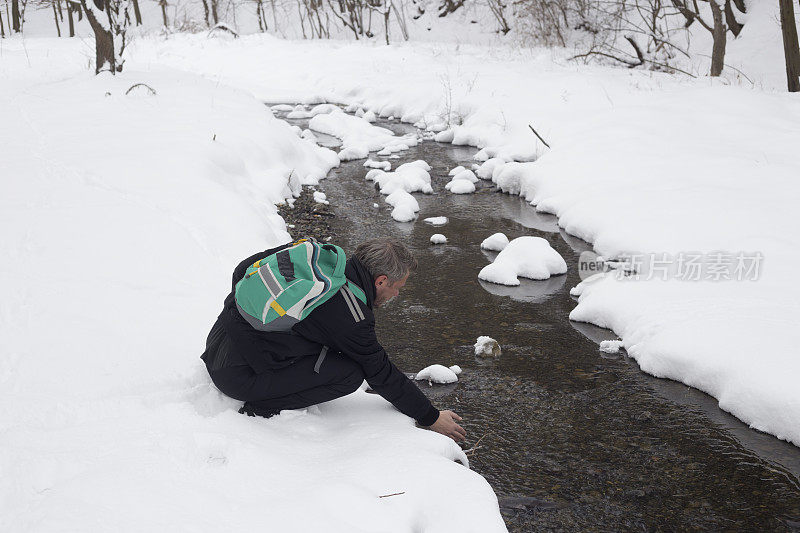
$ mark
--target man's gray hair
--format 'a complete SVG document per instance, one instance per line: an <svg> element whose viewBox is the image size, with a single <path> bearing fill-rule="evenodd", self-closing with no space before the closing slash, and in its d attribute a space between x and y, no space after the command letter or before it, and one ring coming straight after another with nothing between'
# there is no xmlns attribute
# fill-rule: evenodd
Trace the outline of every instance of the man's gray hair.
<svg viewBox="0 0 800 533"><path fill-rule="evenodd" d="M411 252L402 242L393 238L379 238L363 242L357 246L354 255L369 271L375 279L383 274L388 277L389 283L394 283L417 269L418 264Z"/></svg>

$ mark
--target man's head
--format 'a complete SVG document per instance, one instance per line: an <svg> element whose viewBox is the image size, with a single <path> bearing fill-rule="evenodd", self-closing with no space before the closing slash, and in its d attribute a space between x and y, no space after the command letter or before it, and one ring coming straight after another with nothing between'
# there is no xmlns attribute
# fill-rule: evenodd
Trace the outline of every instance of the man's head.
<svg viewBox="0 0 800 533"><path fill-rule="evenodd" d="M381 238L363 242L356 249L354 255L367 269L372 275L377 292L375 306L381 306L398 295L400 290L405 284L410 273L416 270L418 263L406 246L396 239L388 238Z"/></svg>

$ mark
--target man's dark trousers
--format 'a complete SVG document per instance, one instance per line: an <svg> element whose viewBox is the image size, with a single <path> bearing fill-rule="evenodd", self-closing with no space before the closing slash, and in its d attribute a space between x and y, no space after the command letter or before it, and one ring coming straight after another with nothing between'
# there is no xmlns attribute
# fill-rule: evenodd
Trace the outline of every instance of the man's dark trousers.
<svg viewBox="0 0 800 533"><path fill-rule="evenodd" d="M297 409L332 400L354 392L364 382L364 374L359 364L338 352L329 351L317 368L318 356L302 356L293 363L283 368L257 373L247 365L225 366L230 347L229 339L223 329L217 325L212 330L208 338L206 350L202 357L206 364L213 382L218 389L228 396L246 402L244 408L246 412L262 416L270 416L284 409Z"/></svg>

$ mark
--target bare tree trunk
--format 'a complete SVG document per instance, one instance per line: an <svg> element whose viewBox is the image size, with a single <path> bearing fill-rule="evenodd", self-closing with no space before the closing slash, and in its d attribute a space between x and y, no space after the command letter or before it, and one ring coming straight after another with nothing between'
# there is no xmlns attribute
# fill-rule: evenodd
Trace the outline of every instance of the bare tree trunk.
<svg viewBox="0 0 800 533"><path fill-rule="evenodd" d="M405 16L404 8L402 2L400 2L400 9L399 11L392 1L392 6L394 11L396 20L399 27L404 40L407 41L409 40L409 36L406 23Z"/></svg>
<svg viewBox="0 0 800 533"><path fill-rule="evenodd" d="M204 19L206 23L207 27L210 27L210 23L209 16L210 16L209 11L208 1L206 0L202 0L204 11Z"/></svg>
<svg viewBox="0 0 800 533"><path fill-rule="evenodd" d="M19 0L12 0L12 15L11 13L13 31L17 33L21 32L21 20L19 8Z"/></svg>
<svg viewBox="0 0 800 533"><path fill-rule="evenodd" d="M138 0L132 0L133 5L136 24L137 26L142 24L142 19L140 10Z"/></svg>
<svg viewBox="0 0 800 533"><path fill-rule="evenodd" d="M169 27L167 14L166 10L167 4L166 0L160 0L159 2L162 12L163 25L168 28Z"/></svg>
<svg viewBox="0 0 800 533"><path fill-rule="evenodd" d="M788 92L800 92L800 48L798 45L798 39L792 0L779 0L780 8L780 13L786 68Z"/></svg>
<svg viewBox="0 0 800 533"><path fill-rule="evenodd" d="M53 1L51 5L52 5L53 15L54 13L54 19L57 30L57 35L60 39L61 36L60 25L59 26L58 14L55 1Z"/></svg>
<svg viewBox="0 0 800 533"><path fill-rule="evenodd" d="M58 11L59 18L62 23L64 19L63 12L61 5L61 0L54 0L56 3Z"/></svg>
<svg viewBox="0 0 800 533"><path fill-rule="evenodd" d="M67 3L67 10L69 29L69 37L74 37L75 34L74 29L73 9L73 4L68 0Z"/></svg>
<svg viewBox="0 0 800 533"><path fill-rule="evenodd" d="M109 69L112 74L116 74L117 70L116 65L113 36L110 30L106 30L97 19L93 10L88 8L85 4L86 0L82 0L82 6L95 35L96 55L96 74L100 74L99 73L107 63ZM108 1L100 3L104 5L104 9L108 10Z"/></svg>
<svg viewBox="0 0 800 533"><path fill-rule="evenodd" d="M386 45L390 45L389 38L389 19L391 11L391 4L386 6L383 14L385 27L385 39ZM385 0L383 1L389 1Z"/></svg>
<svg viewBox="0 0 800 533"><path fill-rule="evenodd" d="M743 24L741 24L736 20L734 11L731 6L731 0L726 0L724 10L726 23L735 37L738 37L743 27Z"/></svg>
<svg viewBox="0 0 800 533"><path fill-rule="evenodd" d="M3 21L2 12L0 9L0 38L5 38L5 31Z"/></svg>
<svg viewBox="0 0 800 533"><path fill-rule="evenodd" d="M710 0L709 3L711 7L713 23L712 39L713 37L712 56L710 75L715 78L720 75L724 66L724 60L726 45L726 36L727 30L723 16L723 10L717 0Z"/></svg>
<svg viewBox="0 0 800 533"><path fill-rule="evenodd" d="M219 20L218 17L217 6L218 0L210 0L211 4L212 18L214 25L218 24Z"/></svg>
<svg viewBox="0 0 800 533"><path fill-rule="evenodd" d="M258 21L259 25L259 29L262 33L263 32L265 31L264 24L262 16L262 0L256 0L257 16Z"/></svg>

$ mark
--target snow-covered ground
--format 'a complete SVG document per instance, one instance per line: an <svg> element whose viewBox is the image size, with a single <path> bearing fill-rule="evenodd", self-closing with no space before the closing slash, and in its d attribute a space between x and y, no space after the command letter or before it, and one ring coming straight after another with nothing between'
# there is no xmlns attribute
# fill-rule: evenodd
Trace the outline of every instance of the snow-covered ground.
<svg viewBox="0 0 800 533"><path fill-rule="evenodd" d="M487 481L456 461L467 462L461 449L447 437L420 429L378 396L362 392L301 412L290 412L266 421L237 414L238 404L215 391L200 360L206 334L222 305L233 267L242 257L290 238L274 205L304 183L314 183L339 161L336 154L302 138L248 92L174 68L131 62L120 77L98 76L87 70L81 42L28 39L2 42L0 99L3 194L0 198L0 329L4 335L0 359L0 526L1 531L218 531L222 530L319 531L504 531L495 496ZM141 87L125 94L133 83L147 83L157 94Z"/></svg>
<svg viewBox="0 0 800 533"><path fill-rule="evenodd" d="M381 47L356 43L297 43L256 36L223 42L193 36L160 40L139 40L132 53L142 61L190 70L246 89L264 100L346 103L438 129L444 123L451 126L436 137L481 147L480 159L500 158L502 164L493 164L491 176L507 192L523 195L541 210L555 214L566 231L591 242L601 255L637 254L728 253L760 254L763 258L758 281L687 281L648 279L622 283L610 277L584 293L571 318L613 328L645 371L696 386L720 400L720 406L754 427L800 445L800 391L794 384L800 372L800 359L794 356L793 324L800 313L800 288L794 278L795 265L800 264L800 225L794 213L800 194L796 176L800 175L800 102L795 95L761 89L768 77L736 85L725 79L675 77L659 73L577 65L560 60L557 52L427 44ZM548 149L530 132L531 125L552 148Z"/></svg>
<svg viewBox="0 0 800 533"><path fill-rule="evenodd" d="M212 39L199 35L139 38L132 45L121 77L92 76L90 41L16 38L0 41L0 111L7 126L0 130L3 175L0 325L4 340L0 369L0 472L0 530L243 529L374 531L503 531L495 496L483 478L454 462L463 452L449 439L417 428L378 397L361 393L310 410L263 421L237 415L236 404L215 393L199 360L205 334L219 310L232 266L243 256L289 238L273 205L304 183L315 184L340 157L278 120L258 101L344 104L440 130L439 138L483 148L478 175L556 215L566 230L591 242L601 255L747 252L764 257L757 281L734 281L620 280L611 275L584 285L572 317L612 328L645 371L695 386L719 398L721 407L757 428L800 445L800 365L792 331L800 310L800 289L793 274L800 261L800 229L795 211L800 195L800 102L796 96L758 89L775 77L773 68L754 86L707 79L692 80L644 71L582 66L562 61L560 52L435 44L378 46L373 43L289 42L266 36ZM366 118L349 128L327 125L362 151L374 129ZM139 81L154 87L156 96L141 88L126 96L126 89ZM528 127L532 125L553 149L539 142ZM406 178L391 185L405 193Z"/></svg>

